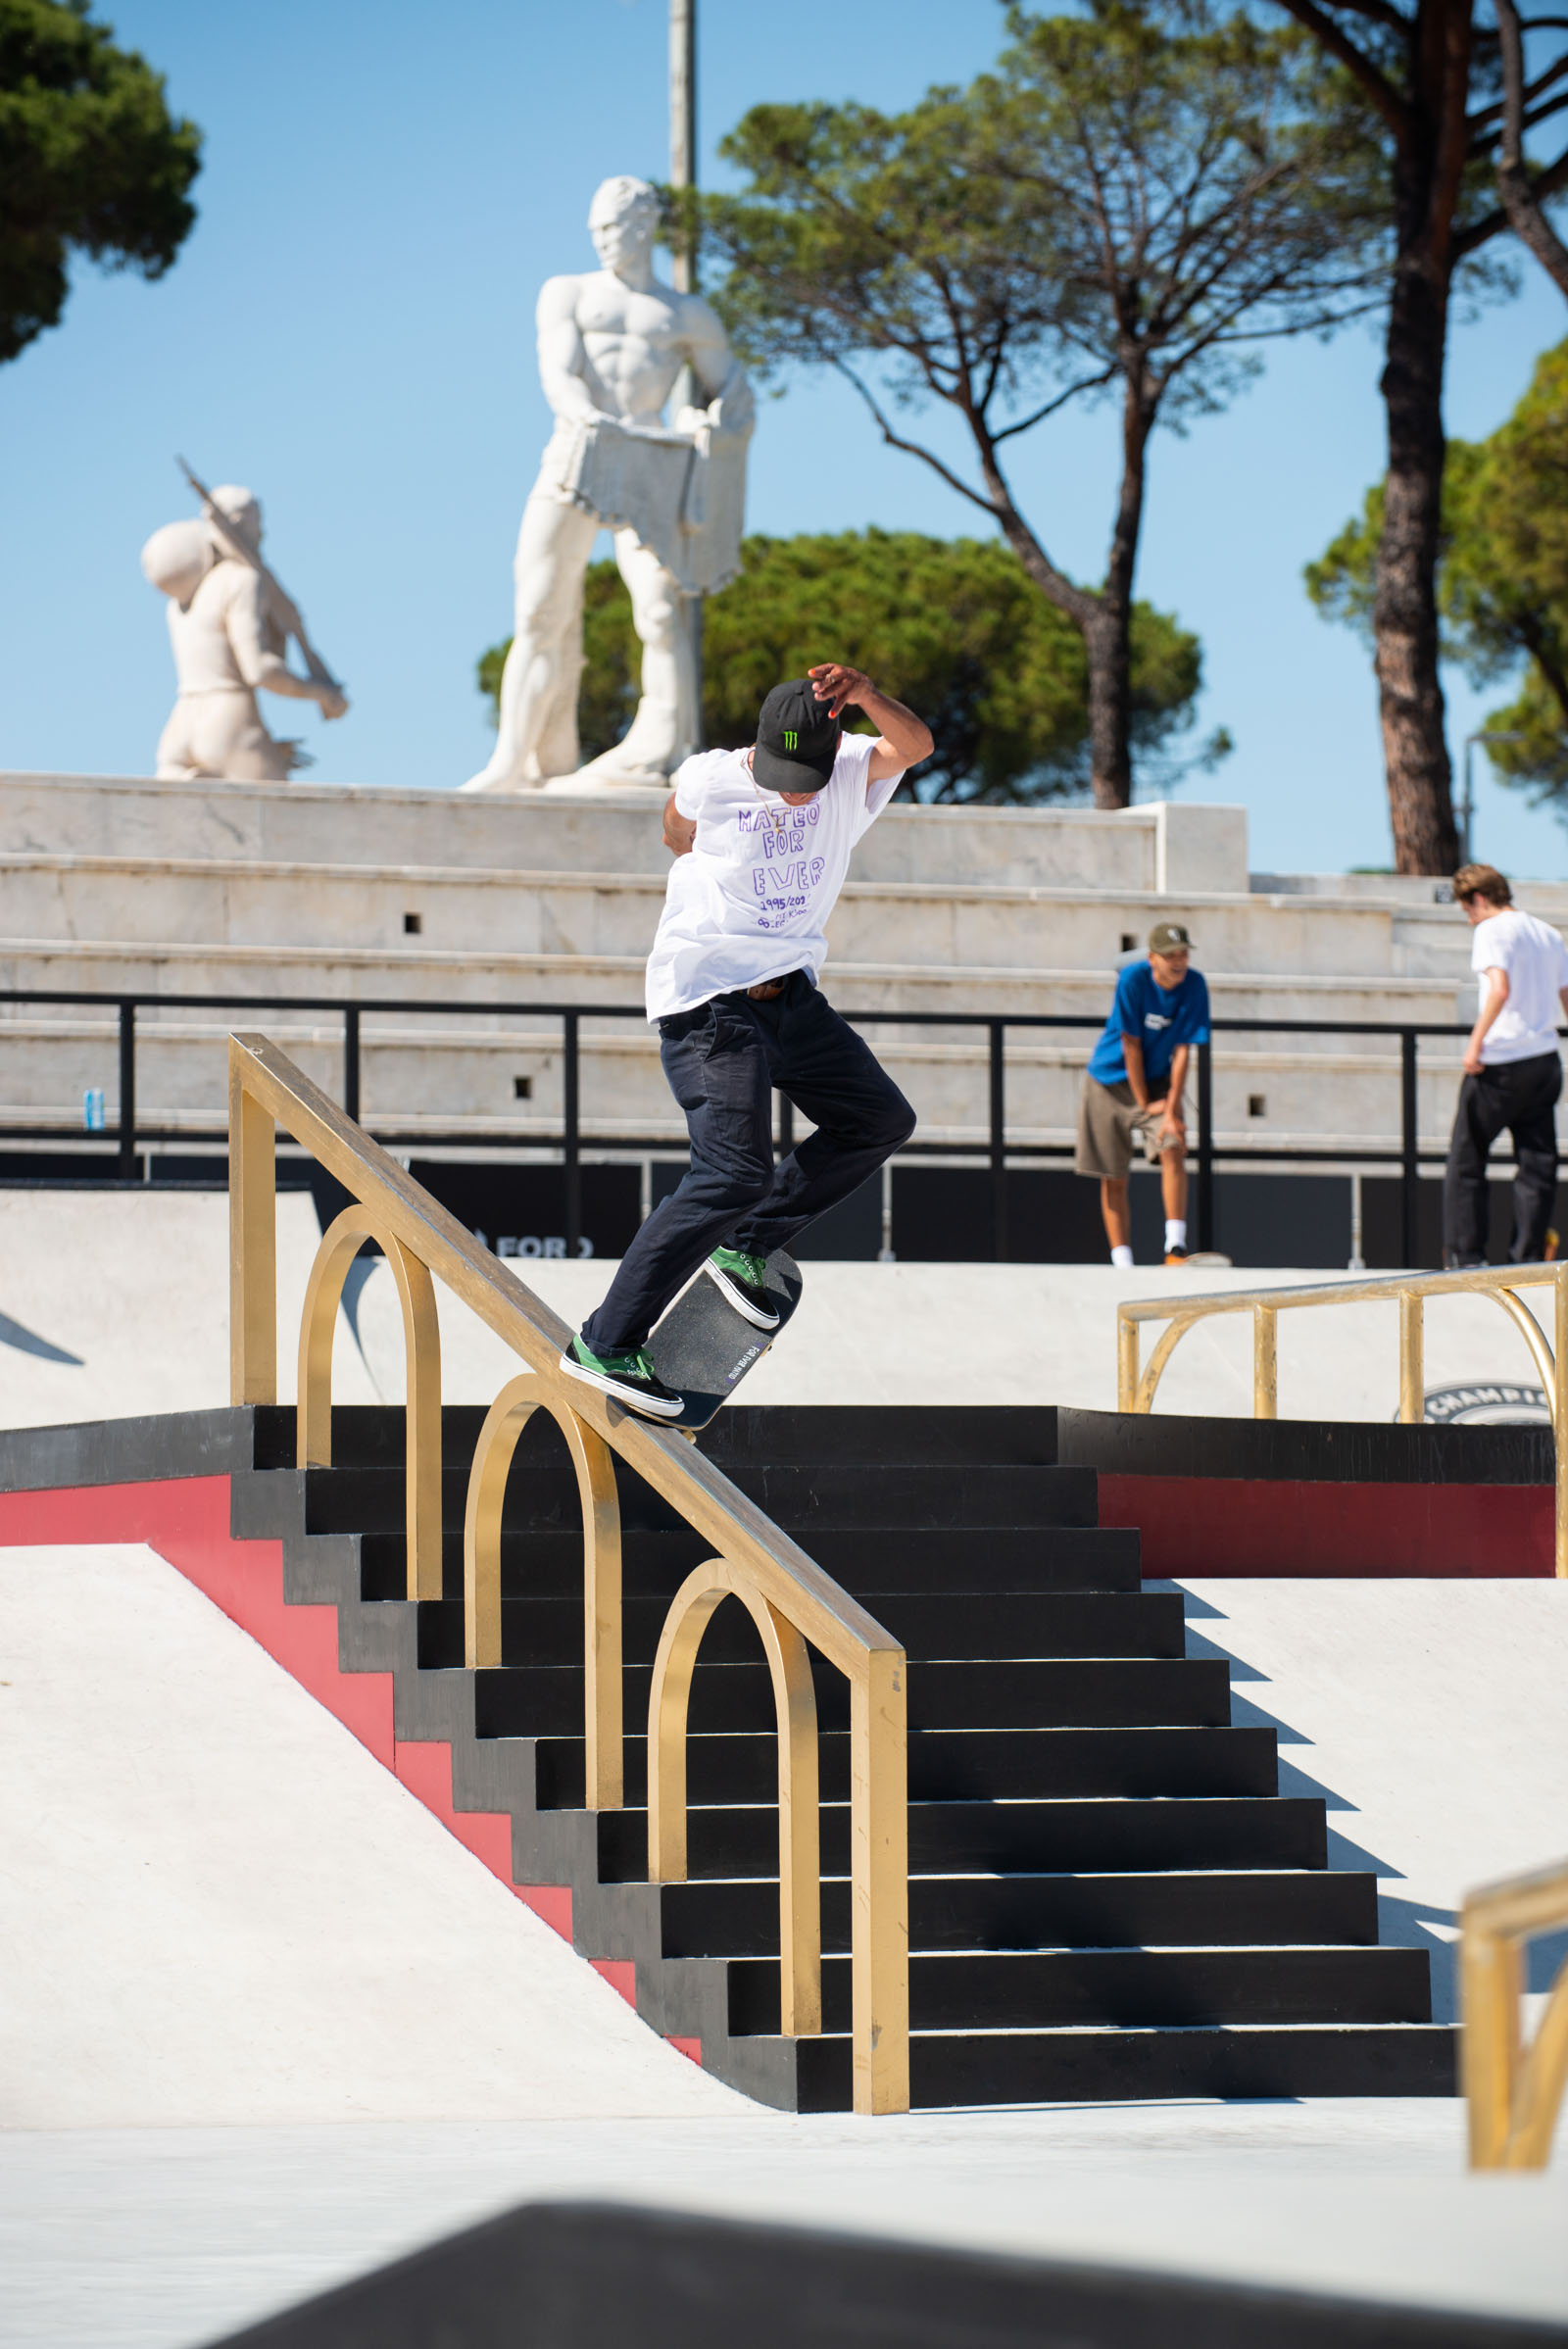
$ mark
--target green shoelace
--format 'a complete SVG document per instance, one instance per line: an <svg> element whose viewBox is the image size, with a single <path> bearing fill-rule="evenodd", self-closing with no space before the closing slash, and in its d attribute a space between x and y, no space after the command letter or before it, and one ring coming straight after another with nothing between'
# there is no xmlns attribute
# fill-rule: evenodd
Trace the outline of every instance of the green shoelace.
<svg viewBox="0 0 1568 2349"><path fill-rule="evenodd" d="M760 1288L765 1286L766 1258L726 1248L721 1248L713 1251L713 1261L723 1270L735 1273L751 1284Z"/></svg>

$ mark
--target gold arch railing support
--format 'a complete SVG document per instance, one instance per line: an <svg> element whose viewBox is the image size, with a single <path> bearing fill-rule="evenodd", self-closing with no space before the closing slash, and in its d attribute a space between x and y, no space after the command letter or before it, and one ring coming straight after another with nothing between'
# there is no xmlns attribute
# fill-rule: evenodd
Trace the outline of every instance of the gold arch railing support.
<svg viewBox="0 0 1568 2349"><path fill-rule="evenodd" d="M852 1762L852 1952L855 2107L865 2114L908 2110L906 1667L902 1645L702 1453L674 1431L636 1417L562 1373L559 1360L572 1331L265 1037L238 1033L229 1042L230 1323L231 1399L237 1405L276 1401L275 1129L279 1124L375 1218L376 1235L447 1287L536 1374L542 1399L568 1412L612 1452L626 1461L800 1639L818 1649L850 1681Z"/></svg>
<svg viewBox="0 0 1568 2349"><path fill-rule="evenodd" d="M540 1408L549 1413L564 1433L576 1474L582 1510L584 1553L585 1765L586 1803L590 1809L620 1808L623 1801L621 1528L612 1454L601 1437L567 1404L543 1393L537 1374L525 1373L508 1382L489 1409L477 1442L468 1483L465 1528L465 1653L470 1670L502 1664L501 1536L505 1492L515 1448L529 1418Z"/></svg>
<svg viewBox="0 0 1568 2349"><path fill-rule="evenodd" d="M1361 1280L1203 1296L1127 1300L1117 1304L1118 1409L1131 1413L1151 1413L1161 1378L1179 1343L1200 1323L1221 1315L1249 1313L1253 1323L1253 1417L1277 1417L1277 1323L1280 1312L1318 1306L1392 1300L1397 1302L1399 1419L1417 1425L1424 1416L1424 1319L1426 1300L1469 1294L1488 1297L1506 1313L1528 1345L1545 1393L1554 1436L1555 1487L1554 1559L1556 1576L1568 1579L1568 1262L1485 1267L1443 1274L1404 1274ZM1553 1327L1550 1341L1518 1292L1533 1287L1549 1287L1553 1294ZM1146 1366L1142 1362L1142 1324L1168 1323L1155 1342Z"/></svg>
<svg viewBox="0 0 1568 2349"><path fill-rule="evenodd" d="M1462 2083L1468 2106L1470 2167L1477 2169L1542 2170L1547 2165L1555 2124L1568 2082L1568 1961L1559 1972L1532 2044L1524 2046L1521 2030L1525 1947L1531 1937L1568 1926L1568 1862L1467 1894L1461 1906L1460 1973Z"/></svg>
<svg viewBox="0 0 1568 2349"><path fill-rule="evenodd" d="M716 1608L729 1595L745 1605L760 1635L771 1677L777 1722L780 1894L781 2032L806 2036L822 2031L817 1717L807 1642L786 1619L760 1595L745 1571L715 1557L693 1571L678 1590L666 1618L653 1669L648 1723L648 1830L650 1882L674 1883L687 1880L686 1740L692 1680L702 1639Z"/></svg>
<svg viewBox="0 0 1568 2349"><path fill-rule="evenodd" d="M442 1595L441 1369L439 1330L433 1287L428 1270L366 1205L356 1203L343 1210L323 1234L309 1278L302 1314L298 1360L296 1462L301 1468L332 1465L332 1370L335 1328L344 1283L353 1260L368 1240L381 1246L396 1284L402 1315L406 1364L406 1467L407 1589L410 1599L438 1599Z"/></svg>

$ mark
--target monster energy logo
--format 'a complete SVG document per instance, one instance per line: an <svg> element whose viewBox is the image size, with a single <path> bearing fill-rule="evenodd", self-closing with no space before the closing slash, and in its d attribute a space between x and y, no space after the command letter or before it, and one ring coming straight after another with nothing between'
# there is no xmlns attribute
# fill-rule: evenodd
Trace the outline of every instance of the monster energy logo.
<svg viewBox="0 0 1568 2349"><path fill-rule="evenodd" d="M783 737L785 748L792 753L798 746L798 733L794 730L785 730Z"/></svg>

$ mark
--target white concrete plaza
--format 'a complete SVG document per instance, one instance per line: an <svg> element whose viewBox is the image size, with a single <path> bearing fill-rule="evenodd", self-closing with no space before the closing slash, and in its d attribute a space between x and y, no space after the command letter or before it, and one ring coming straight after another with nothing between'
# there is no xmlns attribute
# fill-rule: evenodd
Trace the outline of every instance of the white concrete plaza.
<svg viewBox="0 0 1568 2349"><path fill-rule="evenodd" d="M518 2200L563 2195L672 2201L698 2208L1568 2320L1568 2230L1561 2226L1562 2158L1548 2178L1467 2178L1458 2101L1371 2100L1009 2109L879 2120L795 2118L753 2108L670 2049L258 1647L150 1550L132 1546L0 1551L0 1930L7 1982L0 2022L0 2337L10 2349L183 2349ZM1281 1723L1285 1788L1329 1794L1332 1861L1378 1869L1386 1935L1444 1951L1465 1884L1556 1850L1568 1745L1559 1692L1568 1661L1568 1590L1553 1585L1229 1583L1194 1589L1191 1639L1235 1657L1238 1716Z"/></svg>

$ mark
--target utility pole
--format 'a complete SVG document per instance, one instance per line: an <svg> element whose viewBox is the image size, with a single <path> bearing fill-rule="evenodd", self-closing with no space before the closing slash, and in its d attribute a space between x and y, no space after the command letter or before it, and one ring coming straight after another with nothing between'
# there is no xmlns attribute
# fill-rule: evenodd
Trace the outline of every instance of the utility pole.
<svg viewBox="0 0 1568 2349"><path fill-rule="evenodd" d="M679 191L696 187L696 0L669 0L669 175L671 187ZM681 237L673 257L673 281L677 290L688 293L696 291L695 234Z"/></svg>
<svg viewBox="0 0 1568 2349"><path fill-rule="evenodd" d="M697 170L696 0L669 0L669 174L671 187L677 191L696 189ZM682 622L688 640L693 706L687 730L693 751L702 750L704 739L702 722L704 604L701 594L682 598ZM672 282L677 291L688 294L697 292L697 242L695 226L678 237L672 256ZM684 370L674 390L674 407L697 404L700 393L689 368Z"/></svg>

